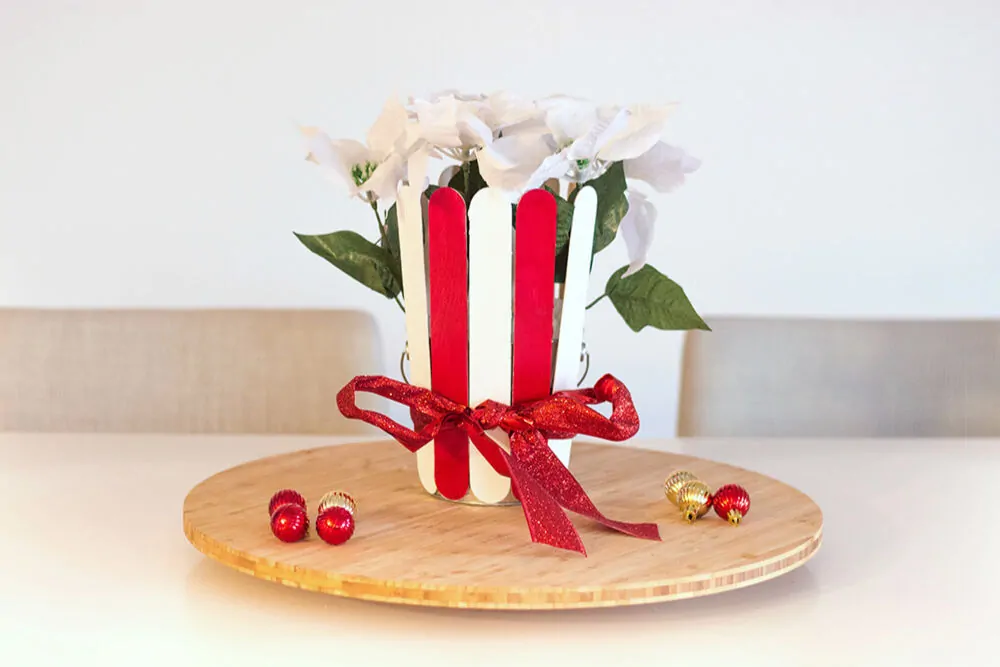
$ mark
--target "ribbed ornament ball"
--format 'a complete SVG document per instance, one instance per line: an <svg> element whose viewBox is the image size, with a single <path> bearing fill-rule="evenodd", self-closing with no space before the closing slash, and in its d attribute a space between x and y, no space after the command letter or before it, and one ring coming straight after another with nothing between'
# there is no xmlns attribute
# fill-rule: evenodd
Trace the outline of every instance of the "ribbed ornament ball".
<svg viewBox="0 0 1000 667"><path fill-rule="evenodd" d="M693 522L707 513L711 507L712 499L711 488L701 481L694 480L684 483L679 489L677 495L677 505L681 510L683 518L689 522Z"/></svg>
<svg viewBox="0 0 1000 667"><path fill-rule="evenodd" d="M739 525L744 517L748 514L750 507L750 495L744 487L733 484L727 484L716 490L712 502L714 510L719 516L735 526Z"/></svg>
<svg viewBox="0 0 1000 667"><path fill-rule="evenodd" d="M272 533L281 541L290 543L302 540L306 535L309 523L307 514L304 507L295 503L287 503L276 508L271 517L270 525Z"/></svg>
<svg viewBox="0 0 1000 667"><path fill-rule="evenodd" d="M357 513L357 503L351 495L343 491L335 490L327 493L322 496L317 509L317 515L321 514L328 509L334 507L340 507L348 511L352 516L356 517Z"/></svg>
<svg viewBox="0 0 1000 667"><path fill-rule="evenodd" d="M664 493L669 502L677 505L677 493L681 486L689 481L696 481L697 479L693 473L685 470L680 470L674 472L665 479L664 484Z"/></svg>
<svg viewBox="0 0 1000 667"><path fill-rule="evenodd" d="M352 537L355 529L355 522L354 515L344 507L334 506L328 508L319 515L316 524L316 533L327 543L333 545L341 545Z"/></svg>
<svg viewBox="0 0 1000 667"><path fill-rule="evenodd" d="M269 502L268 511L270 517L279 506L290 503L299 505L304 508L306 507L306 502L304 497L297 491L290 489L282 489L273 494Z"/></svg>

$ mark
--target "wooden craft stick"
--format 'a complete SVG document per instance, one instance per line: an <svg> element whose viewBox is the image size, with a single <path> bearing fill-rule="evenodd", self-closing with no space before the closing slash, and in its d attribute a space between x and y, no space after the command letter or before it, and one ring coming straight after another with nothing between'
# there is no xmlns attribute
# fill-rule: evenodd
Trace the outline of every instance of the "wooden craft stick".
<svg viewBox="0 0 1000 667"><path fill-rule="evenodd" d="M512 398L515 403L539 399L549 395L551 387L556 225L556 201L548 191L538 189L524 193L516 209L514 300L513 376Z"/></svg>
<svg viewBox="0 0 1000 667"><path fill-rule="evenodd" d="M431 342L431 384L433 390L456 402L468 405L468 289L466 215L465 203L458 192L450 188L441 188L434 192L429 201L428 219L429 311ZM434 444L435 478L438 491L447 499L458 500L465 496L469 487L469 444L467 435L457 427L440 430Z"/></svg>
<svg viewBox="0 0 1000 667"><path fill-rule="evenodd" d="M423 214L420 200L421 192L415 187L407 185L400 188L397 203L401 265L406 312L405 316L409 362L409 383L426 388L431 388L431 371L428 320L428 303ZM434 444L430 443L417 452L417 468L422 485L430 493L435 493L437 488L434 476Z"/></svg>
<svg viewBox="0 0 1000 667"><path fill-rule="evenodd" d="M597 195L593 188L588 186L580 191L575 200L568 252L565 286L563 290L562 305L558 334L558 340L552 390L556 392L575 388L578 380L585 319L587 292L589 280L597 206ZM572 440L549 440L550 447L563 463L568 467Z"/></svg>
<svg viewBox="0 0 1000 667"><path fill-rule="evenodd" d="M513 272L513 233L510 201L498 190L487 188L479 191L472 200L469 211L469 406L475 406L487 398L509 404L511 399L512 290ZM486 503L496 503L505 499L510 491L510 479L497 473L477 449L473 446L470 451L470 487L477 499ZM495 429L487 433L494 439L509 447L508 437L501 429Z"/></svg>

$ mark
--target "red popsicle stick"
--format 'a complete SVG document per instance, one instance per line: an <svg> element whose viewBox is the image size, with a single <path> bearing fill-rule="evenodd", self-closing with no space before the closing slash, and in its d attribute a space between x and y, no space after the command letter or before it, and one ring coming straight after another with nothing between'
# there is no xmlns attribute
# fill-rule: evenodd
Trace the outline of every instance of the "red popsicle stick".
<svg viewBox="0 0 1000 667"><path fill-rule="evenodd" d="M460 404L468 403L468 292L466 207L461 195L452 188L440 188L429 199L428 220L429 323L431 342L431 389ZM454 428L443 428L435 439L435 481L439 492L446 498L456 500L464 497L469 487L469 442L465 432Z"/></svg>
<svg viewBox="0 0 1000 667"><path fill-rule="evenodd" d="M538 189L524 193L516 209L513 360L512 398L515 403L539 399L550 395L551 384L556 226L557 204L551 193Z"/></svg>

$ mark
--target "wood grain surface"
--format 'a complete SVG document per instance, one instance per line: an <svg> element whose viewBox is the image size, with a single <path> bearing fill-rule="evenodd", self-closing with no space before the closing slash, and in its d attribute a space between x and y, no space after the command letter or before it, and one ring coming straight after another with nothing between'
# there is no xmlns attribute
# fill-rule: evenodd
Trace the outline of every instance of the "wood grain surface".
<svg viewBox="0 0 1000 667"><path fill-rule="evenodd" d="M520 507L475 507L430 497L417 481L415 457L393 441L323 447L261 459L220 472L194 487L184 501L183 522L188 540L204 554L244 573L299 588L360 599L416 605L488 609L562 609L640 604L690 598L739 588L779 576L809 560L822 542L822 511L807 495L778 481L746 470L682 455L583 442L575 443L572 470L599 508L614 519L659 522L662 543L630 538L573 515L588 551L588 557L531 543ZM267 507L272 492L291 487L306 495L312 522L319 499L329 490L344 489L357 498L359 510L356 534L347 544L333 548L312 533L302 542L284 545L270 534ZM662 494L663 479L679 466L688 469L714 487L733 482L745 486L752 495L752 509L741 526L734 528L713 513L689 526Z"/></svg>

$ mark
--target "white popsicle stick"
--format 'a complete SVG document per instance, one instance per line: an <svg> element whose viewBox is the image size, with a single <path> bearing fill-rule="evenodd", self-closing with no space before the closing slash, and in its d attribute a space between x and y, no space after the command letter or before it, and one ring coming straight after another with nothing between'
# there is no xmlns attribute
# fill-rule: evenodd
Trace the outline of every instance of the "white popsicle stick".
<svg viewBox="0 0 1000 667"><path fill-rule="evenodd" d="M469 211L469 405L474 406L488 398L509 404L511 399L511 381L513 232L510 202L500 191L485 187L473 197ZM510 479L498 474L474 446L470 445L470 487L477 499L485 503L496 503L506 499L510 490ZM509 442L504 432L496 428L487 434L509 450Z"/></svg>
<svg viewBox="0 0 1000 667"><path fill-rule="evenodd" d="M553 392L575 388L578 380L586 307L587 290L590 276L590 266L597 209L597 195L593 188L588 186L582 189L576 196L569 243L566 276L558 334L558 341L553 378ZM553 440L549 441L550 448L563 463L568 467L572 440Z"/></svg>
<svg viewBox="0 0 1000 667"><path fill-rule="evenodd" d="M400 188L397 201L397 208L402 275L405 301L405 316L409 362L409 382L415 386L430 388L431 384L428 314L427 274L426 270L423 215L420 199L422 193L415 187L406 185ZM430 442L416 452L419 479L429 493L436 493L434 462L434 443Z"/></svg>

